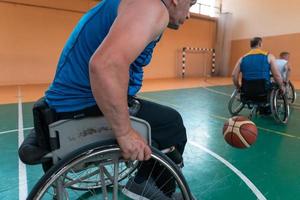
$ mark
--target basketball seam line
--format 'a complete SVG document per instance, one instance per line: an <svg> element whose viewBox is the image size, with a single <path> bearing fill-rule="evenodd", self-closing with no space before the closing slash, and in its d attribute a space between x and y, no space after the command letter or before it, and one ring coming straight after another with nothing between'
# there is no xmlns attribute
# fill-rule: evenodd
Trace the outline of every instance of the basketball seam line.
<svg viewBox="0 0 300 200"><path fill-rule="evenodd" d="M237 133L236 134L240 140L246 147L250 147L250 144L243 138L241 134ZM229 124L227 125L230 126L230 122L233 122L233 125L231 125L232 129L231 132L235 133L233 131L234 128L238 128L236 127L235 126L235 125L237 121L235 120L229 119ZM225 132L224 137L227 135L228 131L227 131L229 127L228 127L226 131ZM251 121L250 121L251 123L249 124L255 124ZM232 136L233 138L232 134L230 139L231 139L232 142ZM244 124L246 124L245 122Z"/></svg>
<svg viewBox="0 0 300 200"><path fill-rule="evenodd" d="M249 131L251 130L241 127L240 126L240 129L245 130L247 130L249 134L250 133L252 135L256 136L257 134L253 131ZM233 133L233 128L239 128L238 126L228 125L229 128L229 126L232 127L233 127L231 131ZM224 136L227 135L228 132L231 132L229 131L227 131L228 127L225 132L224 131Z"/></svg>

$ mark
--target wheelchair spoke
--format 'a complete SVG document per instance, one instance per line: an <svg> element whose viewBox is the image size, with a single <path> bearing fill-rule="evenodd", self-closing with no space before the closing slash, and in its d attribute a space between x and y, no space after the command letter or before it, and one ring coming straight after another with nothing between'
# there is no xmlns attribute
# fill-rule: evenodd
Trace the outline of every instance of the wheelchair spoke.
<svg viewBox="0 0 300 200"><path fill-rule="evenodd" d="M292 83L290 82L292 81L289 81L286 87L287 98L289 103L291 104L295 102L296 98L296 94L295 89Z"/></svg>
<svg viewBox="0 0 300 200"><path fill-rule="evenodd" d="M271 107L274 118L278 121L282 123L287 123L289 115L289 104L287 94L282 94L280 90L278 89L274 91L273 91L271 97L272 106Z"/></svg>
<svg viewBox="0 0 300 200"><path fill-rule="evenodd" d="M118 188L119 172L119 160L117 157L114 162L114 177L113 192L113 200L117 200L118 199L117 194L118 196Z"/></svg>
<svg viewBox="0 0 300 200"><path fill-rule="evenodd" d="M62 177L58 179L56 183L56 186L54 190L56 195L56 198L59 200L63 200L64 198L64 194L67 200L68 199L69 199L67 194L68 194L65 189L64 187L63 180L62 181L63 177Z"/></svg>
<svg viewBox="0 0 300 200"><path fill-rule="evenodd" d="M104 174L103 165L100 165L99 167L100 177L102 188L103 196L104 200L108 200L107 190L105 182Z"/></svg>
<svg viewBox="0 0 300 200"><path fill-rule="evenodd" d="M158 192L163 194L165 192L172 194L176 191L181 193L185 200L190 200L189 195L190 195L189 190L183 177L178 170L175 164L170 165L170 161L160 157L165 155L156 156L156 154L152 154L151 162L136 162L138 161L131 162L122 160L119 148L113 148L94 151L88 151L75 159L62 164L57 168L45 174L45 175L30 194L30 199L45 200L55 199L58 200L113 200L123 199L121 200L135 199L140 198L128 196L129 194L123 193L125 188L129 188L130 183L134 183L134 175L141 173L143 168L147 168L146 172L146 180L147 184L142 185L139 195L146 194L148 199L158 200L166 198L160 198ZM176 188L171 190L165 186L174 180ZM160 179L161 184L155 188L152 183L156 183L153 179ZM89 187L93 184L97 184L99 187ZM171 175L167 177L163 177L167 174ZM82 189L78 188L83 187Z"/></svg>
<svg viewBox="0 0 300 200"><path fill-rule="evenodd" d="M170 184L170 181L174 178L171 177L166 180L164 182L159 188L159 190L162 190L169 182ZM167 193L172 192L172 190L168 190L168 191L165 192ZM158 192L157 190L157 193L152 194L152 196L156 196L154 195L158 193Z"/></svg>
<svg viewBox="0 0 300 200"><path fill-rule="evenodd" d="M87 179L92 177L96 175L98 175L98 170L95 170L89 173L86 173L86 175L82 176L79 175L74 173L72 175L74 176L75 174L76 178L77 179L73 179L67 178L70 179L71 181L65 183L65 186L68 187L72 186L76 184L84 181L88 182L92 182L87 180ZM97 183L99 182L95 182L93 183Z"/></svg>
<svg viewBox="0 0 300 200"><path fill-rule="evenodd" d="M241 100L241 95L239 91L238 90L234 90L234 91L231 96L230 100L228 104L228 109L231 115L236 115L243 109L244 105L242 101Z"/></svg>
<svg viewBox="0 0 300 200"><path fill-rule="evenodd" d="M96 189L101 187L102 185L100 180L99 167L96 167L95 164L91 165L91 161L88 161L83 164L73 167L67 174L65 178L65 187L69 187L74 189L81 190ZM137 162L134 162L136 163L120 160L118 160L118 173L119 175L117 176L119 181L122 180L135 169ZM110 161L101 162L103 165L103 171L105 175L105 185L108 186L113 185L115 176L113 174L115 161L114 160L110 160ZM100 163L99 161L95 160L93 161L96 162ZM82 169L86 169L87 170L82 170Z"/></svg>
<svg viewBox="0 0 300 200"><path fill-rule="evenodd" d="M109 181L113 183L114 179L114 176L112 176L106 166L105 168L104 166L103 171L104 169L104 174L105 174Z"/></svg>
<svg viewBox="0 0 300 200"><path fill-rule="evenodd" d="M157 162L155 161L154 165L153 166L149 175L148 174L148 178L145 186L143 190L142 194L145 194L147 192L146 187L147 187L149 183L150 177L152 177L153 172L155 168Z"/></svg>

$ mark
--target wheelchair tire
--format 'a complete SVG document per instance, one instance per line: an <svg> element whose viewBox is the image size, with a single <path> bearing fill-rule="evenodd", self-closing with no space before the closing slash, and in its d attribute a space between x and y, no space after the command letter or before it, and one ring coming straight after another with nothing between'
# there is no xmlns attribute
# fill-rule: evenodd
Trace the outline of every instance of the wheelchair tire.
<svg viewBox="0 0 300 200"><path fill-rule="evenodd" d="M238 115L240 111L244 108L244 104L241 101L240 92L236 89L235 89L231 96L231 97L228 104L228 109L231 115L233 116Z"/></svg>
<svg viewBox="0 0 300 200"><path fill-rule="evenodd" d="M126 199L125 197L118 188L122 187L122 182L131 177L130 173L128 173L128 177L123 177L124 180L119 180L119 177L115 178L112 176L112 186L108 187L104 180L103 166L109 165L113 162L114 166L118 166L119 163L126 162L122 158L120 148L116 145L116 141L111 141L103 143L102 142L89 145L71 153L60 161L44 174L31 191L27 199L28 200L53 199L63 200L68 199L95 199L95 195L99 199L113 199L113 193L117 199ZM65 179L67 173L71 172L75 169L80 170L84 170L84 168L81 169L82 164L93 164L99 166L100 178L106 186L95 189L90 189L85 191L75 190L70 186L77 181L82 181L83 177L78 177L78 180L72 179L70 181ZM152 147L151 159L156 163L160 166L163 166L165 170L171 174L176 183L176 192L180 192L184 200L193 200L189 187L178 166L165 155ZM118 171L118 167L114 167L113 172L114 173L119 175ZM108 177L110 175L104 174Z"/></svg>
<svg viewBox="0 0 300 200"><path fill-rule="evenodd" d="M291 105L292 104L295 102L297 94L296 96L296 92L294 86L291 82L290 80L287 85L287 92L286 90L287 94L288 101Z"/></svg>
<svg viewBox="0 0 300 200"><path fill-rule="evenodd" d="M288 122L289 114L289 105L287 97L287 95L282 94L280 90L281 89L275 89L273 90L272 90L270 98L271 100L271 109L274 119L279 122L282 123L286 124Z"/></svg>

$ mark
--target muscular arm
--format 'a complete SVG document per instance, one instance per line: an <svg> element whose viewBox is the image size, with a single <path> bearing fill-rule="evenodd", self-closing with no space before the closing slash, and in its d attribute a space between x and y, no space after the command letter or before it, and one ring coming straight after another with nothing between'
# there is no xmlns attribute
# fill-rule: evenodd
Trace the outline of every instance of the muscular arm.
<svg viewBox="0 0 300 200"><path fill-rule="evenodd" d="M239 78L240 70L240 66L242 58L240 58L236 64L234 69L232 73L232 79L234 84L237 89L241 88L240 87Z"/></svg>
<svg viewBox="0 0 300 200"><path fill-rule="evenodd" d="M290 74L291 70L291 68L288 62L285 66L286 68L286 81L289 81Z"/></svg>
<svg viewBox="0 0 300 200"><path fill-rule="evenodd" d="M168 23L168 12L159 0L122 0L118 11L118 15L106 38L98 48L90 60L90 78L92 90L97 103L106 118L111 125L114 132L121 147L123 146L126 152L125 143L121 144L129 134L132 136L132 140L138 138L130 124L127 102L127 95L129 75L129 65L133 62L149 43L162 33ZM124 157L135 159L139 157L136 155L132 156L130 152Z"/></svg>

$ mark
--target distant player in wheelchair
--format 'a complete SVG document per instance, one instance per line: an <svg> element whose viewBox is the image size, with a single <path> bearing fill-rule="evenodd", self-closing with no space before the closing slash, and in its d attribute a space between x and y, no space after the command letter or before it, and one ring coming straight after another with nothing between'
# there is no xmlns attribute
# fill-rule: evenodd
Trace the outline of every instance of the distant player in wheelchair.
<svg viewBox="0 0 300 200"><path fill-rule="evenodd" d="M290 77L291 69L289 61L290 57L290 53L285 51L283 52L281 52L278 59L276 59L276 63L284 83L286 87L286 93L289 103L294 103L296 99L296 94L294 86L290 80L289 77Z"/></svg>
<svg viewBox="0 0 300 200"><path fill-rule="evenodd" d="M73 31L63 50L58 63L54 80L42 99L37 102L34 107L34 130L19 149L19 154L22 161L28 164L42 163L46 173L38 182L30 193L28 199L126 199L159 200L180 199L189 200L193 198L180 169L183 165L182 155L187 141L186 132L181 115L175 109L135 97L142 85L144 67L150 63L153 51L162 34L166 28L178 29L189 16L189 8L197 2L193 0L174 1L170 0L105 0L100 2L83 16Z"/></svg>
<svg viewBox="0 0 300 200"><path fill-rule="evenodd" d="M250 117L258 113L264 115L272 114L276 120L286 124L287 122L289 114L289 107L285 93L286 88L276 64L276 60L274 56L262 50L262 38L256 37L250 41L251 50L249 52L239 59L232 73L233 82L236 88L232 95L228 105L229 112L233 115L237 115L244 107L251 109ZM275 81L276 82L271 82L271 73ZM240 84L240 74L242 75Z"/></svg>

